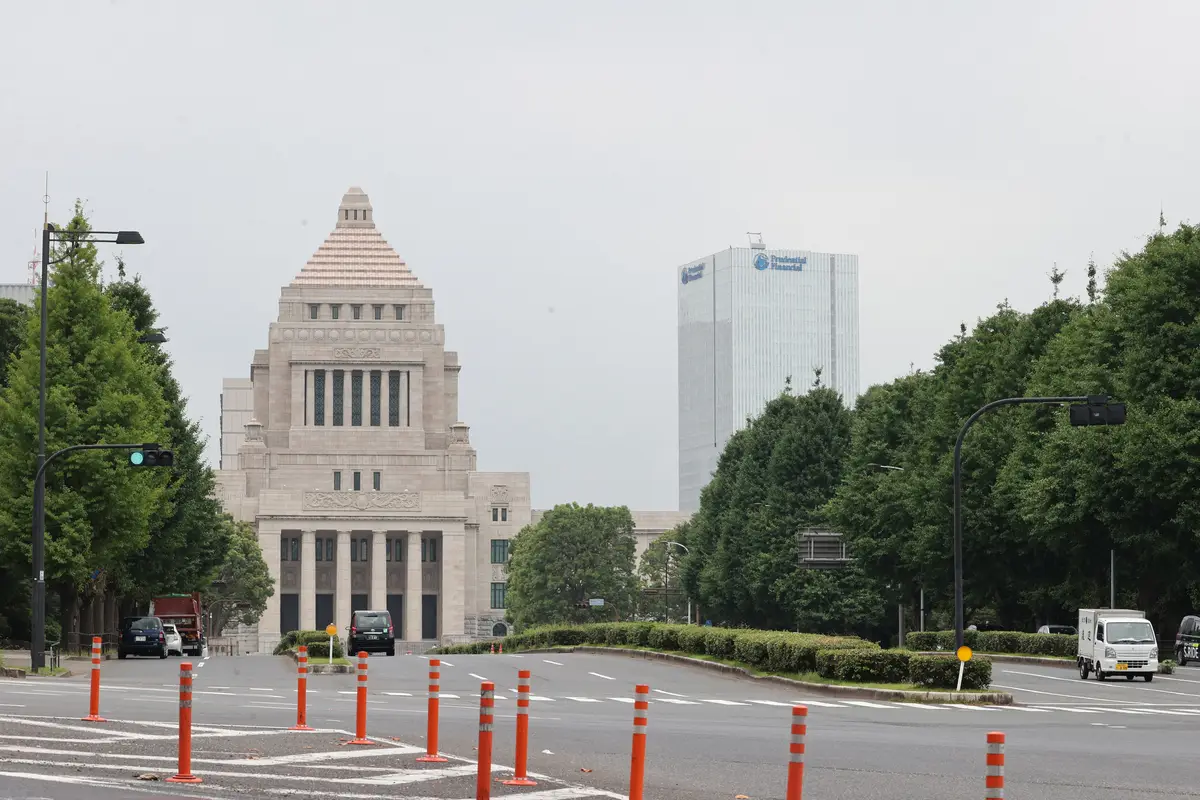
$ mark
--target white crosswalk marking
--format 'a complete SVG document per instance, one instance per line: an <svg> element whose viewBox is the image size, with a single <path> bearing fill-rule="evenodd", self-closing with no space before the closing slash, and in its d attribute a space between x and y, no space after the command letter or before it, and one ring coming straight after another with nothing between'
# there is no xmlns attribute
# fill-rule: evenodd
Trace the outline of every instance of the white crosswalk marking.
<svg viewBox="0 0 1200 800"><path fill-rule="evenodd" d="M688 696L686 695L672 692L660 689L654 689L654 693L662 694L674 697L683 698Z"/></svg>
<svg viewBox="0 0 1200 800"><path fill-rule="evenodd" d="M745 706L750 704L742 702L718 699L702 699L703 702L729 706ZM659 699L659 702L666 702L666 700Z"/></svg>
<svg viewBox="0 0 1200 800"><path fill-rule="evenodd" d="M573 697L569 696L565 699L573 700L578 702L587 703L598 703L603 701L592 698L582 697Z"/></svg>
<svg viewBox="0 0 1200 800"><path fill-rule="evenodd" d="M896 707L865 701L845 700L844 703L848 705L872 708L879 708L883 709L886 708L893 709Z"/></svg>
<svg viewBox="0 0 1200 800"><path fill-rule="evenodd" d="M614 701L623 703L632 704L635 702L632 698L622 697L610 697L606 699Z"/></svg>
<svg viewBox="0 0 1200 800"><path fill-rule="evenodd" d="M792 704L768 700L749 700L748 702L755 704L780 707L791 707Z"/></svg>
<svg viewBox="0 0 1200 800"><path fill-rule="evenodd" d="M797 704L804 705L828 708L842 708L846 707L838 703L832 703L807 699L798 701Z"/></svg>
<svg viewBox="0 0 1200 800"><path fill-rule="evenodd" d="M654 702L661 703L667 703L681 705L700 705L700 703L695 701L677 698L659 698Z"/></svg>
<svg viewBox="0 0 1200 800"><path fill-rule="evenodd" d="M1056 706L1058 707L1048 708L1043 710L1056 711L1065 711L1073 713L1083 713L1088 714L1103 713L1100 711L1089 709L1075 708L1063 706Z"/></svg>

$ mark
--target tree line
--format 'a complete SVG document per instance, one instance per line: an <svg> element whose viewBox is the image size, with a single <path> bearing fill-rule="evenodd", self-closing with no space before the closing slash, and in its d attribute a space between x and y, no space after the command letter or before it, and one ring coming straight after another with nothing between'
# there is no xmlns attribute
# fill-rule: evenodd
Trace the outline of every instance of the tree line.
<svg viewBox="0 0 1200 800"><path fill-rule="evenodd" d="M1071 427L1063 407L1008 407L984 415L967 436L963 451L963 514L966 621L1032 632L1039 624L1072 623L1079 607L1108 606L1110 552L1115 561L1116 604L1145 610L1161 632L1170 630L1200 604L1200 226L1184 225L1169 233L1161 223L1139 252L1121 254L1104 276L1089 262L1084 298L1060 296L1065 273L1052 271L1048 300L1028 313L1004 303L969 331L965 324L935 355L935 365L869 388L851 408L817 376L802 395L787 387L728 441L696 514L671 535L690 550L679 558L679 581L707 618L719 624L828 633L853 633L880 638L894 631L897 604L909 608L909 626L923 592L927 627L944 627L952 618L952 447L966 418L990 401L1006 397L1107 395L1127 404L1128 423L1120 427ZM520 621L582 621L546 611L527 613L526 596L534 591L521 562L537 547L553 547L561 533L530 535L513 548L510 591L519 609L509 616ZM801 531L814 528L841 532L853 558L845 569L813 570L803 565ZM634 576L626 551L603 572ZM541 576L544 591L556 585L557 572Z"/></svg>
<svg viewBox="0 0 1200 800"><path fill-rule="evenodd" d="M121 259L117 259L117 280L105 284L96 246L83 239L91 228L79 201L71 221L60 229L72 242L56 245L48 290L46 454L74 444L158 442L175 452L172 468L132 469L125 453L105 451L77 452L55 462L47 471L45 482L45 552L48 641L61 640L70 632L110 633L114 615L140 612L156 594L201 591L208 599L243 600L219 604L223 621L256 621L273 589L252 528L225 515L215 495L214 474L203 458L205 440L196 421L189 417L171 358L160 345L138 341L148 333L164 331L149 292L137 276L130 278ZM33 309L8 299L0 302L0 637L21 641L30 639L31 539L36 462L40 337L39 298Z"/></svg>

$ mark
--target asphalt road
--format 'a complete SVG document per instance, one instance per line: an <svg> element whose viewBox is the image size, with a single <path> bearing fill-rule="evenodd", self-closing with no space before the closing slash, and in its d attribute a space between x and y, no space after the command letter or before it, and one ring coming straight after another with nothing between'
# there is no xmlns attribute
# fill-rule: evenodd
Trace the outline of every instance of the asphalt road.
<svg viewBox="0 0 1200 800"><path fill-rule="evenodd" d="M634 684L647 682L652 688L646 778L647 796L667 800L719 797L783 798L791 706L798 701L810 706L805 793L812 798L913 797L946 800L982 795L985 733L996 729L1008 734L1008 794L1057 800L1126 800L1128 796L1200 797L1191 767L1195 736L1200 732L1200 670L1157 677L1153 683L1081 680L1068 669L995 664L993 679L1023 705L1010 708L938 707L810 696L700 669L611 655L522 654L449 657L443 661L441 750L463 759L451 765L470 772L477 736L479 684L486 679L497 684L497 711L494 764L511 770L517 669L532 671L530 771L545 776L537 788L520 790L534 799L625 796L628 782ZM254 767L207 764L211 778L192 791L153 783L155 793L191 791L205 797L316 789L304 775L330 779L316 782L333 797L474 797L472 777L454 772L412 779L413 785L350 783L364 776L406 774L417 766L411 759L424 748L427 660L416 656L372 657L369 670L368 732L393 751L345 766L345 758L329 756L354 727L354 676L312 676L309 680L309 724L327 729L321 734L283 734L295 720L295 665L288 659L258 656L195 660L194 725L213 728L205 742L215 758L253 759ZM71 765L106 764L98 779L129 785L136 763L76 740L88 732L45 728L46 723L86 729L87 679L85 674L68 680L0 681L0 797L106 798L107 787L29 780L15 775L32 772L57 778L90 774ZM102 713L111 719L169 724L151 732L165 739L127 736L162 771L172 754L179 658L104 662ZM268 768L261 760L288 755L296 759ZM68 753L27 753L30 746ZM259 726L259 730L233 735L239 726ZM75 751L101 754L72 757Z"/></svg>

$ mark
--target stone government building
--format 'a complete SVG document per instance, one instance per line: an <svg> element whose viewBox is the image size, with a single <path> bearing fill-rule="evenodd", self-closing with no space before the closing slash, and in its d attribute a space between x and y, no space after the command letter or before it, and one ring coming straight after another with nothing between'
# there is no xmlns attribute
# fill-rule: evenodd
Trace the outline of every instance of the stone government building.
<svg viewBox="0 0 1200 800"><path fill-rule="evenodd" d="M243 632L242 650L270 651L287 630L322 628L332 621L344 632L353 610L388 608L395 624L398 648L425 649L437 642L448 643L507 634L504 616L508 540L532 520L529 473L479 472L467 425L458 420L458 354L445 349L444 329L435 319L433 296L377 231L370 201L361 189L351 188L342 199L333 231L280 296L278 321L270 323L267 348L255 350L248 379L227 379L223 385L218 490L225 508L236 518L254 523L262 551L277 585L256 630ZM636 513L638 550L688 516L676 512Z"/></svg>

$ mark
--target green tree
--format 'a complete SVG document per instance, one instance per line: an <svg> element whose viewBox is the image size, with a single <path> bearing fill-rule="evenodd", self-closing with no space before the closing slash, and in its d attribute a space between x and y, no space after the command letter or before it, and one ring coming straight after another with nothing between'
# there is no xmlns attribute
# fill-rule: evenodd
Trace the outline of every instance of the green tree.
<svg viewBox="0 0 1200 800"><path fill-rule="evenodd" d="M642 601L639 608L639 617L664 621L669 620L677 622L686 620L688 605L687 596L680 582L680 566L684 551L669 542L683 543L687 522L678 528L664 533L650 544L639 560L638 571L642 589Z"/></svg>
<svg viewBox="0 0 1200 800"><path fill-rule="evenodd" d="M22 303L6 298L0 298L0 387L7 386L10 364L19 352L26 339L30 313L30 308Z"/></svg>
<svg viewBox="0 0 1200 800"><path fill-rule="evenodd" d="M169 406L166 420L167 440L176 455L167 486L171 509L153 520L147 547L133 554L121 575L120 590L127 599L144 602L159 594L206 590L220 567L229 545L230 528L223 523L222 509L215 496L215 479L203 456L205 439L197 422L188 418L185 399L174 375L172 360L159 344L142 344L140 352L156 369L163 396ZM139 275L128 279L123 261L118 260L118 280L107 285L105 291L114 307L131 318L135 332L142 335L158 330L159 315Z"/></svg>
<svg viewBox="0 0 1200 800"><path fill-rule="evenodd" d="M167 408L160 391L158 369L143 357L129 316L113 309L99 286L99 266L94 245L76 243L56 248L53 285L48 289L48 333L47 454L72 444L163 441ZM64 630L69 630L81 596L96 571L114 572L147 544L152 519L169 509L165 473L128 468L123 457L106 451L78 452L48 469L46 480L46 564L48 592L57 596L59 617ZM31 313L23 347L9 369L9 384L0 397L0 431L6 447L0 448L0 544L4 560L28 574L31 557L30 530L34 476L36 468L39 361L39 315ZM74 216L63 232L83 234L90 229L79 202Z"/></svg>
<svg viewBox="0 0 1200 800"><path fill-rule="evenodd" d="M508 621L520 626L565 622L579 622L628 617L635 610L639 580L635 574L635 546L633 517L627 507L580 506L574 503L559 505L549 511L535 524L527 526L512 539L506 600ZM604 598L605 607L594 609L587 606L592 598Z"/></svg>
<svg viewBox="0 0 1200 800"><path fill-rule="evenodd" d="M220 522L224 530L224 538L228 543L216 579L205 594L205 607L213 613L213 624L209 636L217 636L226 626L240 624L251 625L257 623L266 608L268 599L274 594L274 583L262 554L256 533L249 523L236 521L228 515L222 515Z"/></svg>

